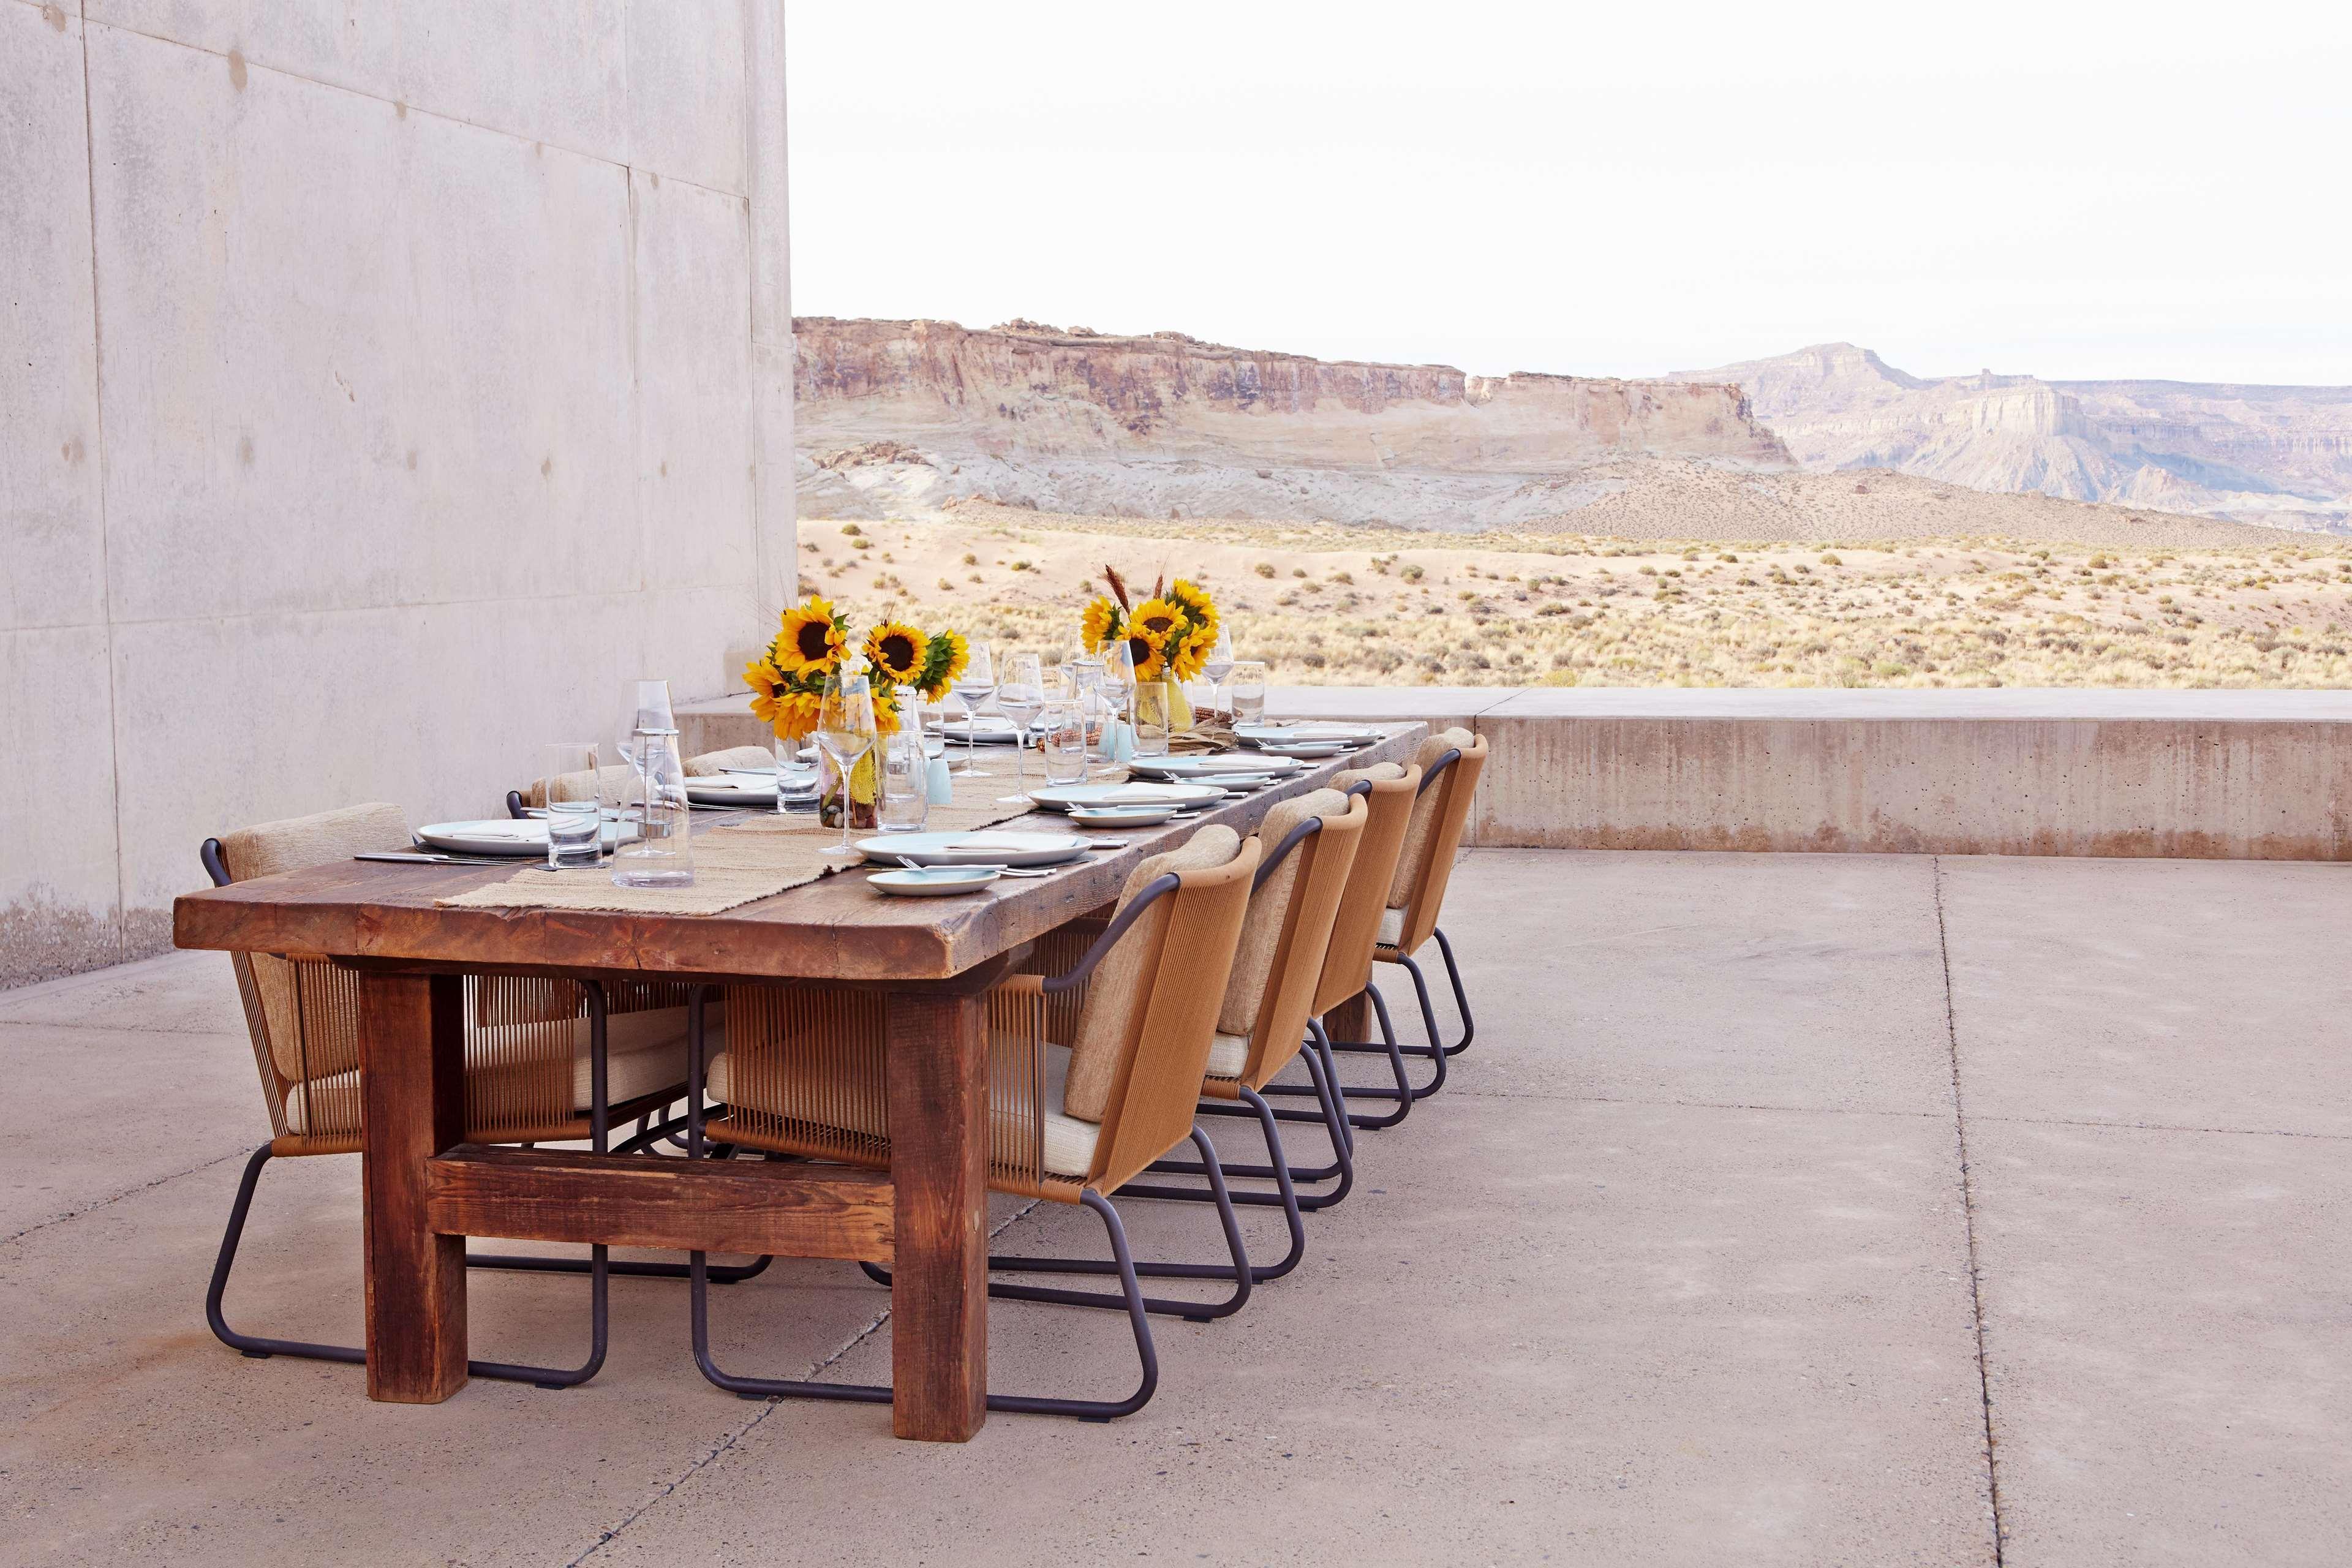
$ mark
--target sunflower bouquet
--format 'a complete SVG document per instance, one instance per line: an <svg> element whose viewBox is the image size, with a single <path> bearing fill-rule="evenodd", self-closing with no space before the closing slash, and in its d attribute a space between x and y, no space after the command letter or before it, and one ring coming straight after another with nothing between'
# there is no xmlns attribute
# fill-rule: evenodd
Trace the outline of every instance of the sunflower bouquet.
<svg viewBox="0 0 2352 1568"><path fill-rule="evenodd" d="M1174 729L1189 728L1191 715L1181 693L1181 683L1198 677L1218 639L1220 622L1216 605L1204 590L1186 579L1156 580L1150 597L1134 604L1128 584L1114 567L1105 566L1103 578L1110 592L1090 600L1082 613L1081 630L1085 649L1091 654L1124 639L1139 682L1168 681Z"/></svg>
<svg viewBox="0 0 2352 1568"><path fill-rule="evenodd" d="M752 693L752 711L781 740L798 742L814 732L826 679L841 668L853 647L849 619L824 598L814 595L783 613L780 632L761 656L747 666L743 676ZM871 676L877 732L888 736L899 728L898 699L901 689L911 689L928 702L940 701L970 660L966 638L950 629L926 633L894 618L873 626L856 646Z"/></svg>

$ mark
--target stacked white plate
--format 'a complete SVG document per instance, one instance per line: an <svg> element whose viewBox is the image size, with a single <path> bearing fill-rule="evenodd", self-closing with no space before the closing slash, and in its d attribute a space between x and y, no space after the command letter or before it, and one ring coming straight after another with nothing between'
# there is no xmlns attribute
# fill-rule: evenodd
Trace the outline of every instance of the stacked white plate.
<svg viewBox="0 0 2352 1568"><path fill-rule="evenodd" d="M873 864L920 866L991 865L1004 867L1034 867L1056 865L1082 858L1087 851L1088 840L1076 834L982 829L965 833L909 833L871 837L856 845L866 861Z"/></svg>
<svg viewBox="0 0 2352 1568"><path fill-rule="evenodd" d="M414 837L419 844L448 853L478 856L546 857L547 850L547 825L543 819L530 818L517 819L501 818L433 824L417 829ZM607 820L604 825L604 846L608 851L620 841L622 824ZM629 836L635 837L635 824L631 824Z"/></svg>
<svg viewBox="0 0 2352 1568"><path fill-rule="evenodd" d="M1205 755L1135 759L1129 763L1130 773L1147 778L1181 783L1221 783L1258 782L1286 776L1305 770L1309 765L1302 761L1269 754L1217 753Z"/></svg>
<svg viewBox="0 0 2352 1568"><path fill-rule="evenodd" d="M960 720L944 721L939 731L956 743L971 742L982 745L1013 745L1016 731L1013 720L998 715L982 715L969 721Z"/></svg>
<svg viewBox="0 0 2352 1568"><path fill-rule="evenodd" d="M725 773L688 778L685 784L688 799L697 805L754 807L774 807L777 795L777 775L773 773L730 772ZM785 775L784 788L787 799L812 799L817 791L815 773Z"/></svg>
<svg viewBox="0 0 2352 1568"><path fill-rule="evenodd" d="M1378 732L1361 725L1329 722L1301 722L1287 724L1255 724L1236 726L1236 739L1256 754L1310 760L1322 760L1348 753L1381 738Z"/></svg>
<svg viewBox="0 0 2352 1568"><path fill-rule="evenodd" d="M1171 811L1192 809L1223 801L1225 792L1221 788L1207 784L1164 783L1126 783L1048 785L1028 792L1028 798L1043 809L1066 812L1074 809L1102 811L1166 809Z"/></svg>

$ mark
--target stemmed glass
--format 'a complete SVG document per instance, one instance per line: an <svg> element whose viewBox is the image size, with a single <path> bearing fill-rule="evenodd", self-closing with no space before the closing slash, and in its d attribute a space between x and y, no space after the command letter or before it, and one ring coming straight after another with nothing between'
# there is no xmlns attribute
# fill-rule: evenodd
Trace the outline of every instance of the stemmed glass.
<svg viewBox="0 0 2352 1568"><path fill-rule="evenodd" d="M1105 728L1109 731L1114 725L1125 726L1134 710L1136 676L1130 643L1123 637L1106 644L1100 656L1103 677L1103 689L1108 707ZM1118 734L1114 731L1105 736L1104 759L1108 763L1116 764L1120 759Z"/></svg>
<svg viewBox="0 0 2352 1568"><path fill-rule="evenodd" d="M964 711L967 728L966 763L953 773L955 776L971 777L991 776L988 771L976 767L975 752L979 705L988 700L994 691L996 684L990 644L976 641L971 647L966 670L953 682L952 693Z"/></svg>
<svg viewBox="0 0 2352 1568"><path fill-rule="evenodd" d="M1044 675L1038 657L1032 654L1008 655L1003 678L996 689L997 709L1013 721L1016 761L1016 792L998 798L998 804L1018 804L1025 801L1025 754L1028 727L1045 700Z"/></svg>
<svg viewBox="0 0 2352 1568"><path fill-rule="evenodd" d="M850 838L854 790L854 767L876 746L877 730L868 677L861 670L837 670L827 678L821 702L816 738L820 750L833 764L841 786L842 839L820 852L828 856L845 856L855 853Z"/></svg>
<svg viewBox="0 0 2352 1568"><path fill-rule="evenodd" d="M1213 714L1219 710L1218 693L1235 663L1235 653L1229 628L1221 624L1216 642L1203 662L1202 671L1212 685L1210 708Z"/></svg>

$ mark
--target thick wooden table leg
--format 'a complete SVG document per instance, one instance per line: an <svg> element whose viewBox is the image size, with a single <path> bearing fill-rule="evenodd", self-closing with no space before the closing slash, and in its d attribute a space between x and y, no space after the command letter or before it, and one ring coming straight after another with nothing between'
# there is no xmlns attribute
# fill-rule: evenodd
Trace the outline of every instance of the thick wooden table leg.
<svg viewBox="0 0 2352 1568"><path fill-rule="evenodd" d="M971 1439L985 1420L988 1102L986 1004L980 994L894 993L887 998L888 1106L895 1204L892 1317L894 1430L900 1438L937 1441Z"/></svg>
<svg viewBox="0 0 2352 1568"><path fill-rule="evenodd" d="M1364 1042L1370 1038L1370 1012L1368 994L1360 991L1323 1016L1326 1031L1334 1042Z"/></svg>
<svg viewBox="0 0 2352 1568"><path fill-rule="evenodd" d="M467 1380L465 1237L433 1234L428 1226L425 1186L426 1160L463 1141L464 1122L462 980L457 976L369 973L361 977L360 1041L362 1072L364 1245L368 1394L373 1400L435 1404L453 1395Z"/></svg>

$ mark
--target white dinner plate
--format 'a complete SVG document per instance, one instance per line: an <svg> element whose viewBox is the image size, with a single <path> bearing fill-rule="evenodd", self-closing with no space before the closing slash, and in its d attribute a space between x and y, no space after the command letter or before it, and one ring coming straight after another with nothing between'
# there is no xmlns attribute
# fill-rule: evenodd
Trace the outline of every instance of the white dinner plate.
<svg viewBox="0 0 2352 1568"><path fill-rule="evenodd" d="M1222 801L1223 789L1205 784L1139 782L1136 783L1048 785L1028 792L1028 799L1042 808L1064 812L1075 807L1167 806L1177 809L1189 809Z"/></svg>
<svg viewBox="0 0 2352 1568"><path fill-rule="evenodd" d="M995 715L982 715L975 721L948 721L940 725L940 731L951 741L961 742L969 740L973 743L984 745L1012 745L1015 738L1015 726L1010 719Z"/></svg>
<svg viewBox="0 0 2352 1568"><path fill-rule="evenodd" d="M1156 826L1169 822L1177 815L1179 808L1173 805L1154 805L1099 806L1071 806L1066 814L1072 821L1087 827L1137 827Z"/></svg>
<svg viewBox="0 0 2352 1568"><path fill-rule="evenodd" d="M940 897L979 890L998 879L1001 873L993 864L975 867L936 867L925 868L904 868L876 873L867 879L868 884L890 895L908 897Z"/></svg>
<svg viewBox="0 0 2352 1568"><path fill-rule="evenodd" d="M1306 770L1307 763L1261 752L1242 753L1224 752L1194 756L1177 756L1131 760L1129 764L1131 773L1151 778L1182 782L1201 782L1286 775Z"/></svg>
<svg viewBox="0 0 2352 1568"><path fill-rule="evenodd" d="M1360 748L1357 742L1330 741L1265 741L1256 742L1251 755L1307 760L1320 760L1348 754Z"/></svg>
<svg viewBox="0 0 2352 1568"><path fill-rule="evenodd" d="M980 829L962 833L907 833L867 838L856 846L869 863L923 865L992 864L1012 867L1032 867L1061 864L1085 856L1089 841L1076 834Z"/></svg>
<svg viewBox="0 0 2352 1568"><path fill-rule="evenodd" d="M420 843L445 852L471 855L544 858L547 852L547 825L542 818L475 820L429 825L415 831L415 837ZM623 825L609 820L604 824L604 841L608 850L618 842ZM635 837L635 825L630 825L630 837Z"/></svg>
<svg viewBox="0 0 2352 1568"><path fill-rule="evenodd" d="M689 777L684 782L689 801L699 805L773 807L777 796L774 774L731 773ZM811 793L807 790L796 792L787 789L788 795Z"/></svg>
<svg viewBox="0 0 2352 1568"><path fill-rule="evenodd" d="M1237 739L1255 745L1269 742L1286 744L1292 742L1368 743L1382 739L1381 732L1366 725L1339 721L1295 721L1246 723L1234 726Z"/></svg>

